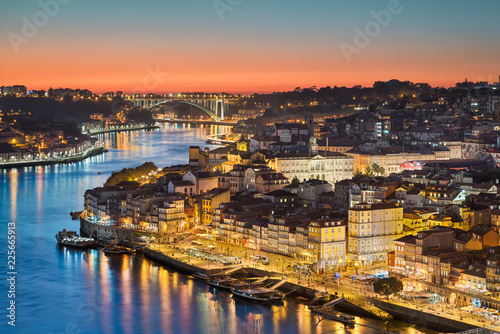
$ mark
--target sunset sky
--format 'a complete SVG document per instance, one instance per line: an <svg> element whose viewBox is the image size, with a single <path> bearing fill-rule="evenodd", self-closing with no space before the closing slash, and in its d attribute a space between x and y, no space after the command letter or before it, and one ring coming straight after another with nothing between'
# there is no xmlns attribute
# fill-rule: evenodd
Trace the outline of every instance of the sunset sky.
<svg viewBox="0 0 500 334"><path fill-rule="evenodd" d="M436 86L450 86L467 78L471 81L497 81L500 74L500 0L471 1L453 0L428 1L420 0L400 0L396 7L391 1L277 0L146 0L142 1L62 0L5 0L0 2L1 57L0 66L0 85L25 84L29 90L53 87L87 88L98 93L108 91L173 93L187 91L246 93L292 90L296 87L372 85L374 81L396 79L430 83ZM344 55L340 45L355 47L356 28L364 32L367 25L373 29L367 42L350 55L350 62ZM396 10L384 24L377 23L372 12L388 11L392 5ZM48 9L56 13L46 14L39 3L53 4ZM32 23L38 31L25 28Z"/></svg>

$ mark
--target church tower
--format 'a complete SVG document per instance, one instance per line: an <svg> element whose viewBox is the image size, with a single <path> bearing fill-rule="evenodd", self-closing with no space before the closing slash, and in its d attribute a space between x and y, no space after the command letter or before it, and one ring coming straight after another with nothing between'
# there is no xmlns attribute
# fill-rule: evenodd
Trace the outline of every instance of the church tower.
<svg viewBox="0 0 500 334"><path fill-rule="evenodd" d="M310 156L314 156L318 155L318 146L317 139L313 134L310 138L309 143L309 150Z"/></svg>
<svg viewBox="0 0 500 334"><path fill-rule="evenodd" d="M308 113L306 113L304 118L306 125L307 123L308 135L311 136L314 134L314 119L312 114Z"/></svg>

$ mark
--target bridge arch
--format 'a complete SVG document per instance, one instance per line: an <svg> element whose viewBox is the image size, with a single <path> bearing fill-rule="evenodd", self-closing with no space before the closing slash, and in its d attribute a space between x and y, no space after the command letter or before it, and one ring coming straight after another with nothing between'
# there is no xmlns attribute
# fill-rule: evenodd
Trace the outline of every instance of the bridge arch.
<svg viewBox="0 0 500 334"><path fill-rule="evenodd" d="M218 117L218 116L208 109L196 103L190 101L182 100L164 100L162 101L157 103L150 106L146 107L146 109L151 109L160 105L168 103L176 102L183 103L194 106L208 114L211 117L218 122L222 120Z"/></svg>

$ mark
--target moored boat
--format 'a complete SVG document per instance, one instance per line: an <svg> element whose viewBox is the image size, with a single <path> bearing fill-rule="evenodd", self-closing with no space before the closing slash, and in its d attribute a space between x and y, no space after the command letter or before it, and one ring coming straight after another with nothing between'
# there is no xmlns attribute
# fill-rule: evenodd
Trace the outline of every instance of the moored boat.
<svg viewBox="0 0 500 334"><path fill-rule="evenodd" d="M315 299L317 299L318 303L323 304L330 301L330 299L331 295L329 293L325 292L324 292L319 291L315 293Z"/></svg>
<svg viewBox="0 0 500 334"><path fill-rule="evenodd" d="M210 285L224 290L231 290L234 284L238 283L238 280L231 278L211 278L206 282Z"/></svg>
<svg viewBox="0 0 500 334"><path fill-rule="evenodd" d="M204 281L208 281L208 277L207 274L203 273L197 273L199 272L191 274L191 276L199 280Z"/></svg>
<svg viewBox="0 0 500 334"><path fill-rule="evenodd" d="M284 295L280 292L276 290L272 289L264 288L249 288L247 289L231 288L231 292L235 295L248 300L262 302L282 302Z"/></svg>
<svg viewBox="0 0 500 334"><path fill-rule="evenodd" d="M131 252L129 248L121 246L114 246L112 247L104 248L103 251L106 255L111 254L128 254Z"/></svg>
<svg viewBox="0 0 500 334"><path fill-rule="evenodd" d="M64 229L58 232L55 237L58 243L63 246L81 249L85 249L95 247L97 246L97 242L92 238L86 238L78 236L77 231L68 231Z"/></svg>

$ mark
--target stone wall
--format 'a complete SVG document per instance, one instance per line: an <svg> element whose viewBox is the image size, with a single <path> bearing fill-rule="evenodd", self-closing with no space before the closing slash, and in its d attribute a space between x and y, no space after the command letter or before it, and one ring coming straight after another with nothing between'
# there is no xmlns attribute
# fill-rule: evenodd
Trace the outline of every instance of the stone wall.
<svg viewBox="0 0 500 334"><path fill-rule="evenodd" d="M477 327L463 322L450 319L445 316L441 317L441 316L428 313L387 302L377 299L371 299L371 302L377 307L387 312L395 318L409 323L415 326L416 329L423 332L427 329L436 330L442 332L458 332L472 329Z"/></svg>
<svg viewBox="0 0 500 334"><path fill-rule="evenodd" d="M89 222L84 219L80 218L80 235L84 237L103 238L109 238L123 240L125 239L134 242L139 242L140 234L134 231L115 227L113 226L108 226Z"/></svg>
<svg viewBox="0 0 500 334"><path fill-rule="evenodd" d="M217 269L205 269L194 266L177 260L166 255L162 253L157 252L150 249L145 249L144 252L145 257L158 263L174 269L180 272L188 275L197 273L199 274L214 275L218 273L223 272L227 270L227 268Z"/></svg>

